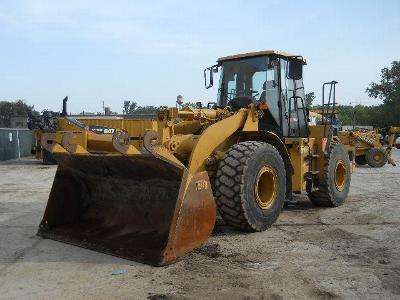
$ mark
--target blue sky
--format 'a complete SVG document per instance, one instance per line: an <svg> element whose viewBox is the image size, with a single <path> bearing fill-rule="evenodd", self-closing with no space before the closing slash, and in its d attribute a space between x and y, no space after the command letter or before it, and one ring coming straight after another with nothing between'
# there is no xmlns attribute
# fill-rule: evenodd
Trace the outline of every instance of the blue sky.
<svg viewBox="0 0 400 300"><path fill-rule="evenodd" d="M339 80L338 99L340 103L378 104L378 100L368 98L364 91L370 82L378 80L381 68L400 58L400 1L287 1L116 1L8 1L0 0L0 100L24 99L39 110L46 109L60 110L62 97L70 95L69 109L74 112L87 111L101 111L102 100L114 111L121 111L123 100L135 100L141 105L174 105L177 94L183 94L186 100L207 102L216 99L216 89L205 90L202 71L219 57L245 51L277 49L304 55L309 62L304 71L305 91L315 91L319 98L322 82L334 79Z"/></svg>

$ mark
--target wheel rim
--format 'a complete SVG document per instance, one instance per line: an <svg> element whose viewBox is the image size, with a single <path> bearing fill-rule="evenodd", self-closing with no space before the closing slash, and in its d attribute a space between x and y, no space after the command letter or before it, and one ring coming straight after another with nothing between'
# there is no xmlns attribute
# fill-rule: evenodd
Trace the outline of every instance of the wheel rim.
<svg viewBox="0 0 400 300"><path fill-rule="evenodd" d="M335 185L338 190L341 191L344 189L346 181L346 175L347 177L346 171L346 167L344 161L340 160L339 160L336 165L335 170Z"/></svg>
<svg viewBox="0 0 400 300"><path fill-rule="evenodd" d="M276 173L274 169L268 166L264 166L259 172L256 179L255 190L256 201L260 208L264 210L269 208L275 200L277 192L278 182Z"/></svg>
<svg viewBox="0 0 400 300"><path fill-rule="evenodd" d="M379 153L375 153L373 157L374 161L378 163L379 163L383 160L383 156L382 153L381 153L377 152Z"/></svg>

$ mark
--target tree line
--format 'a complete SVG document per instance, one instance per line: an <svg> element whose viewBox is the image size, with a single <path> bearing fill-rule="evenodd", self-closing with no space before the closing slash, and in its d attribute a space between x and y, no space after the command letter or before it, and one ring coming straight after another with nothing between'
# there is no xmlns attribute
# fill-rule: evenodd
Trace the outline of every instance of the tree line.
<svg viewBox="0 0 400 300"><path fill-rule="evenodd" d="M155 114L159 108L160 107L152 106L140 106L134 101L124 101L123 110L123 114L128 115L144 115ZM197 108L197 104L192 102L184 102L181 106L181 108L188 108L186 107L193 108Z"/></svg>

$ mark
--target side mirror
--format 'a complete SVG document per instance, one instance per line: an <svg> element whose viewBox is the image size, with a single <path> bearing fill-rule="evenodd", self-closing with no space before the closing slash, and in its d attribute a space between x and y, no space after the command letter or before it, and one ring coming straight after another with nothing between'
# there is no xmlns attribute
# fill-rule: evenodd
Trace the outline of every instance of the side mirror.
<svg viewBox="0 0 400 300"><path fill-rule="evenodd" d="M289 61L289 70L288 77L289 79L298 80L302 79L302 70L303 66L302 62L298 61L295 61L291 60L293 61Z"/></svg>
<svg viewBox="0 0 400 300"><path fill-rule="evenodd" d="M205 88L207 89L213 86L213 74L218 72L218 65L213 65L213 66L206 68L204 71Z"/></svg>

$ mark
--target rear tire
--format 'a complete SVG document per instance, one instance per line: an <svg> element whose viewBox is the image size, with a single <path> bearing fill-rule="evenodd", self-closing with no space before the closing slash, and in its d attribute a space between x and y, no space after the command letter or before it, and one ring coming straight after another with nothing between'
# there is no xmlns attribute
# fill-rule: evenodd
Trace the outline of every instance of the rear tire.
<svg viewBox="0 0 400 300"><path fill-rule="evenodd" d="M387 159L386 154L384 149L380 148L372 148L368 150L367 149L365 157L367 164L372 167L377 168L383 167L387 162Z"/></svg>
<svg viewBox="0 0 400 300"><path fill-rule="evenodd" d="M223 157L220 161L215 181L215 197L219 212L225 223L233 227L246 231L264 231L276 221L282 209L284 203L286 190L286 175L285 166L282 158L276 148L269 144L256 141L247 141L233 145Z"/></svg>
<svg viewBox="0 0 400 300"><path fill-rule="evenodd" d="M348 154L343 146L333 142L330 146L329 152L325 162L324 171L324 179L319 184L318 189L313 191L308 194L309 198L314 205L326 207L336 207L343 204L348 195L350 185L351 175L350 161Z"/></svg>
<svg viewBox="0 0 400 300"><path fill-rule="evenodd" d="M359 155L361 156L356 156L355 159L356 164L359 165L364 165L368 162L366 162L366 158L365 155Z"/></svg>

